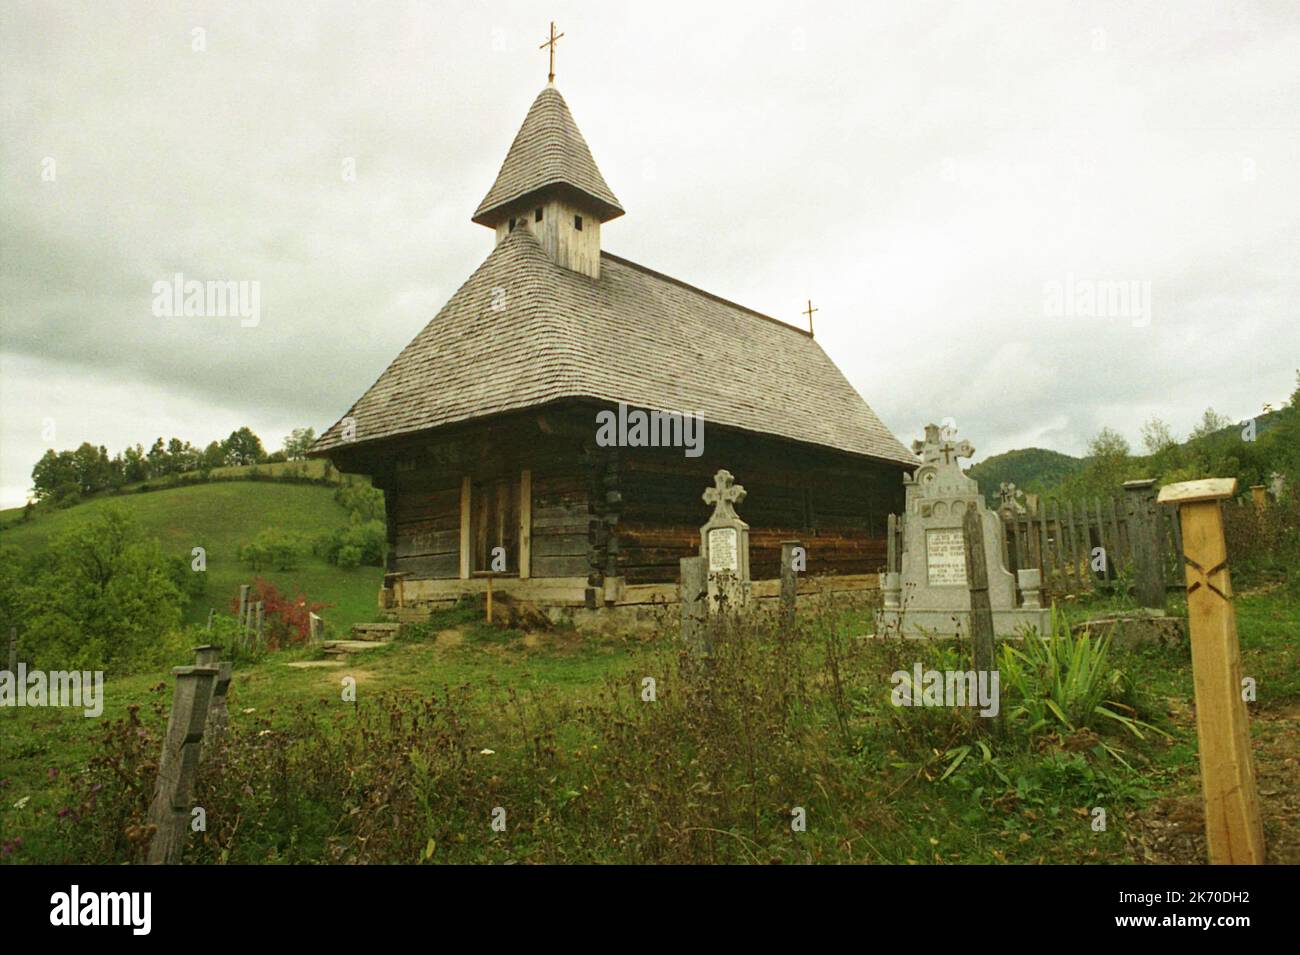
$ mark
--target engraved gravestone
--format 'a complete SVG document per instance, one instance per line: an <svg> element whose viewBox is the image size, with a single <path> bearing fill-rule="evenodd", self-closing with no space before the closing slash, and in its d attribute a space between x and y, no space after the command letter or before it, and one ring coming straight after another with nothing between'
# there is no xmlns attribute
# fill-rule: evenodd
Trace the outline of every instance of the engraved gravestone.
<svg viewBox="0 0 1300 955"><path fill-rule="evenodd" d="M956 636L970 634L970 599L965 564L963 518L968 510L976 510L983 525L990 600L993 611L995 633L1008 637L1027 625L1047 633L1051 611L1034 605L1038 598L1018 606L1016 579L1006 568L1001 553L1003 530L1000 515L988 510L977 483L962 471L958 459L973 456L974 448L950 430L928 424L924 440L914 442L913 449L922 459L915 473L905 477L905 512L902 517L903 545L899 572L880 575L885 607L877 616L877 632L899 632L908 635Z"/></svg>
<svg viewBox="0 0 1300 955"><path fill-rule="evenodd" d="M714 512L707 523L701 527L701 557L705 558L708 574L708 594L710 611L715 612L725 606L738 607L748 603L750 588L749 553L749 527L736 513L735 506L743 501L746 493L743 486L735 484L733 475L724 469L715 473L714 486L704 490L703 501L714 506Z"/></svg>

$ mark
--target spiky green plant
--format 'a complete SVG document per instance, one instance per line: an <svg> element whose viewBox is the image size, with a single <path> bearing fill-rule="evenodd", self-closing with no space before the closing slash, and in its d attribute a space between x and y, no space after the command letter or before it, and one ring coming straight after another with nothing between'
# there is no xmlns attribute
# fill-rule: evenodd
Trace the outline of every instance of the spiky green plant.
<svg viewBox="0 0 1300 955"><path fill-rule="evenodd" d="M1070 732L1098 728L1105 720L1119 725L1141 739L1145 730L1166 733L1136 717L1136 709L1122 701L1132 693L1124 672L1110 664L1111 633L1096 637L1086 631L1074 636L1064 613L1054 609L1051 635L1028 632L1020 646L1002 643L1000 659L1001 683L1011 703L1004 710L1009 723L1022 725L1024 733L1031 736L1058 726ZM1119 759L1112 747L1105 748Z"/></svg>

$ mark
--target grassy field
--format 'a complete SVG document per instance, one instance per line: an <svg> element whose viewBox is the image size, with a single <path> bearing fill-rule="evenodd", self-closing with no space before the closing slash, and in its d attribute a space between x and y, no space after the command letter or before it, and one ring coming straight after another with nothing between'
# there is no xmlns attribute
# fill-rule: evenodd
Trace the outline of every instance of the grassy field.
<svg viewBox="0 0 1300 955"><path fill-rule="evenodd" d="M952 769L964 725L949 713L891 707L884 675L916 658L935 664L964 657L962 649L863 639L856 614L838 613L837 627L809 640L775 669L781 646L768 643L743 661L761 675L697 693L670 637L593 640L565 631L522 633L485 627L471 607L447 611L406 639L355 657L342 669L293 669L286 663L313 655L307 648L276 653L237 671L230 695L234 756L203 785L212 819L237 813L241 821L195 845L195 861L679 861L956 863L1203 862L1205 857L1187 646L1115 648L1113 663L1137 682L1156 731L1141 739L1100 729L995 743L986 757L977 750ZM59 816L110 723L137 705L152 748L165 717L171 682L151 673L112 682L101 721L57 709L0 711L0 845L21 838L10 863L70 857ZM1252 708L1252 732L1271 861L1300 862L1296 726L1300 708L1300 601L1275 588L1237 598L1245 673L1258 679L1261 695ZM510 806L510 830L490 831L487 816L495 805ZM790 833L790 806L807 807L807 832ZM659 702L643 702L646 676L659 680ZM356 680L357 702L342 700L342 678ZM1090 825L1097 806L1108 812L1105 832ZM782 692L802 700L773 715ZM1101 753L1101 741L1115 748L1127 766ZM1073 607L1076 617L1110 608Z"/></svg>
<svg viewBox="0 0 1300 955"><path fill-rule="evenodd" d="M189 558L193 547L206 548L206 590L186 608L186 622L204 621L211 606L224 613L240 584L251 581L254 572L235 558L239 546L251 540L264 527L273 526L311 539L348 522L349 514L333 500L333 489L325 486L254 481L230 481L194 485L146 493L99 497L67 509L42 512L29 522L12 525L0 533L0 542L31 553L43 550L51 540L79 522L91 520L105 508L117 506L127 511L150 535L158 539L165 553ZM321 613L328 625L342 633L354 623L376 619L376 595L382 580L382 570L374 566L343 570L313 555L305 556L296 570L265 570L260 574L285 592L304 592L309 599L333 605Z"/></svg>

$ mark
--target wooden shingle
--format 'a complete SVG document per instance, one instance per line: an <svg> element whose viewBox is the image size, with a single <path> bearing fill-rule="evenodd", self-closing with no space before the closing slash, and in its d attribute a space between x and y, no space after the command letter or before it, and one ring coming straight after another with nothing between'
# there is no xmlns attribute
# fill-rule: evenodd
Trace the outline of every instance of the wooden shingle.
<svg viewBox="0 0 1300 955"><path fill-rule="evenodd" d="M592 399L648 409L702 414L705 426L719 425L840 450L884 461L914 465L917 459L892 435L812 337L801 330L603 251L598 280L552 263L528 228L520 227L506 237L345 415L355 421L356 443L370 443L568 399ZM321 436L312 453L323 453L344 445L342 419Z"/></svg>

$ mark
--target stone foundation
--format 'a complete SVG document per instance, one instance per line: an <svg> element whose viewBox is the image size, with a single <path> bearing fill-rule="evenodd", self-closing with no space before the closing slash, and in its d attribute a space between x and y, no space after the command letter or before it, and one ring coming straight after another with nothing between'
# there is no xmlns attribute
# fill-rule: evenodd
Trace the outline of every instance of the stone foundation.
<svg viewBox="0 0 1300 955"><path fill-rule="evenodd" d="M529 578L505 577L493 579L493 597L504 605L527 605L530 611L542 614L553 624L593 633L653 629L660 615L668 613L675 622L679 595L676 583L627 585L622 578L607 580L603 588L590 588L585 578ZM466 596L482 599L487 589L486 578L463 579L403 579L379 590L378 608L390 619L403 623L423 622L433 610L449 608ZM879 589L877 574L799 579L798 602L806 602L817 594L866 594ZM758 607L775 607L779 601L780 579L752 581L751 596Z"/></svg>

